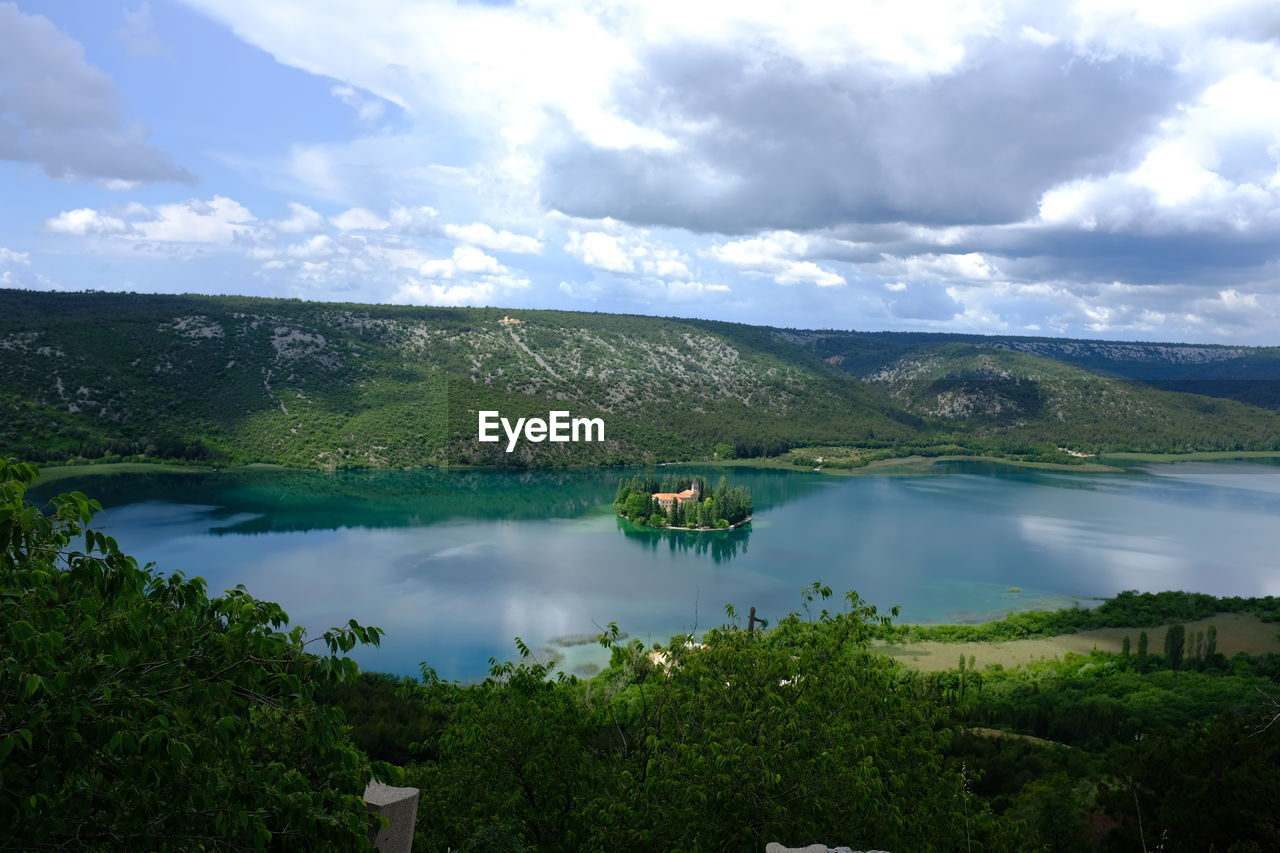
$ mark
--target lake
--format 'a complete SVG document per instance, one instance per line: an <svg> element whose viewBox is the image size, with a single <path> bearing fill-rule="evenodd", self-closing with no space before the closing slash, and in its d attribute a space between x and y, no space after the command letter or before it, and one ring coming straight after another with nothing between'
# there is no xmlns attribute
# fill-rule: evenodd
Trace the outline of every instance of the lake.
<svg viewBox="0 0 1280 853"><path fill-rule="evenodd" d="M214 593L243 583L255 597L277 601L313 635L350 618L386 629L383 647L353 652L363 668L414 675L424 660L445 677L468 680L485 675L489 658L511 659L516 635L534 648L565 655L565 668L586 673L604 650L580 641L611 622L649 643L724 622L726 602L774 620L801 605L800 588L819 579L838 593L851 589L883 609L899 604L907 621L984 621L1014 610L1064 606L1125 590L1183 589L1221 595L1280 595L1280 464L1275 460L1149 464L1112 474L1049 471L978 462L938 462L923 476L838 476L762 469L677 468L752 488L756 509L754 523L735 532L687 533L642 530L616 518L610 505L622 470L317 473L266 469L211 473L101 474L53 482L33 491L32 499L79 488L105 506L95 523L138 559L205 578Z"/></svg>

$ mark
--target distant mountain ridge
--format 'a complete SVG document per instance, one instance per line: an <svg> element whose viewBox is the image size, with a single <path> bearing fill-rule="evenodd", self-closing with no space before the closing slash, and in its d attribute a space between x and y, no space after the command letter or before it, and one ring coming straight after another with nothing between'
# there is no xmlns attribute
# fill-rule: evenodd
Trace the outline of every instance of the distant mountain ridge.
<svg viewBox="0 0 1280 853"><path fill-rule="evenodd" d="M796 446L841 444L918 450L935 444L1046 459L1061 444L1083 449L1219 450L1280 448L1280 418L1270 411L1224 397L1266 402L1280 378L1280 349L979 336L794 330L701 320L537 310L360 305L242 297L0 291L0 451L40 461L134 456L283 463L308 467L404 467L451 464L535 465L631 463L706 458L715 454L774 455ZM544 416L551 408L606 419L606 441L598 444L523 444L514 452L474 441L478 409L497 409L507 417ZM1169 392L1177 382L1202 387L1211 397ZM1218 375L1237 366L1245 376L1240 380Z"/></svg>

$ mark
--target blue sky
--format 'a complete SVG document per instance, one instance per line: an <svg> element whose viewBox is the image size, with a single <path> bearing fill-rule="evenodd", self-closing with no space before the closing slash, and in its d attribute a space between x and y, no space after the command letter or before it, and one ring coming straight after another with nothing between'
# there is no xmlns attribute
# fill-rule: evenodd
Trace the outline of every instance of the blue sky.
<svg viewBox="0 0 1280 853"><path fill-rule="evenodd" d="M435 2L431 0L186 0L51 2L0 3L0 286L44 289L235 293L341 301L489 305L693 316L813 328L897 329L1280 344L1280 6L1272 2L847 2Z"/></svg>

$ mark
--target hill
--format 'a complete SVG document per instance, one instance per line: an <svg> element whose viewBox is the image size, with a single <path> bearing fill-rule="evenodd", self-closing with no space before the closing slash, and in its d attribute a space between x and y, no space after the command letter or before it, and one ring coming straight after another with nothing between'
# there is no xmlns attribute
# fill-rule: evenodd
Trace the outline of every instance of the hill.
<svg viewBox="0 0 1280 853"><path fill-rule="evenodd" d="M238 297L0 291L0 451L39 461L135 457L281 463L322 468L482 464L517 465L597 464L776 454L797 446L836 445L910 449L951 443L980 452L1051 455L1059 443L1115 450L1276 449L1280 433L1275 415L1252 405L1169 391L1069 362L1066 353L1029 353L1019 339L874 333L809 332L708 321L574 312L339 304ZM606 421L606 442L520 444L515 451L475 441L476 411L494 408L510 419L561 409ZM1260 364L1269 363L1271 351L1236 348Z"/></svg>
<svg viewBox="0 0 1280 853"><path fill-rule="evenodd" d="M822 331L801 333L803 342L832 364L856 375L868 374L914 352L931 349L943 343L966 343L976 346L1021 352L1071 364L1105 375L1138 380L1155 387L1237 400L1273 409L1280 408L1280 347L1256 347L1225 345L1148 342L1123 342L1040 337L988 336L941 333L919 333Z"/></svg>
<svg viewBox="0 0 1280 853"><path fill-rule="evenodd" d="M1277 416L1238 401L1158 390L1138 382L1113 379L1072 365L1012 350L959 343L943 343L899 359L868 376L869 381L881 385L909 412L930 420L940 429L948 423L960 434L1025 445L1053 443L1094 450L1151 444L1173 450L1263 446L1276 439Z"/></svg>

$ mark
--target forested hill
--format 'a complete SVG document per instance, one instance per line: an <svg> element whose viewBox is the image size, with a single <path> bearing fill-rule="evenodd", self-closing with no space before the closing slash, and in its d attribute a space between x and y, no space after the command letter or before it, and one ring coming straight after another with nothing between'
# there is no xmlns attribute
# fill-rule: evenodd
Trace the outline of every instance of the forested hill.
<svg viewBox="0 0 1280 853"><path fill-rule="evenodd" d="M1102 342L875 333L807 332L706 321L574 312L358 305L231 297L0 291L0 452L39 461L139 456L240 462L263 461L318 467L374 467L440 464L594 464L776 454L796 446L841 444L914 450L943 447L1053 458L1059 445L1085 450L1278 449L1280 422L1272 412L1239 402L1171 392L1128 378ZM495 409L512 420L558 409L605 420L605 443L521 443L514 452L474 441L478 409ZM1280 360L1273 350L1234 348L1226 359L1211 347L1184 346L1181 363L1193 368L1243 359L1262 383ZM1200 375L1163 369L1152 381L1199 381Z"/></svg>

